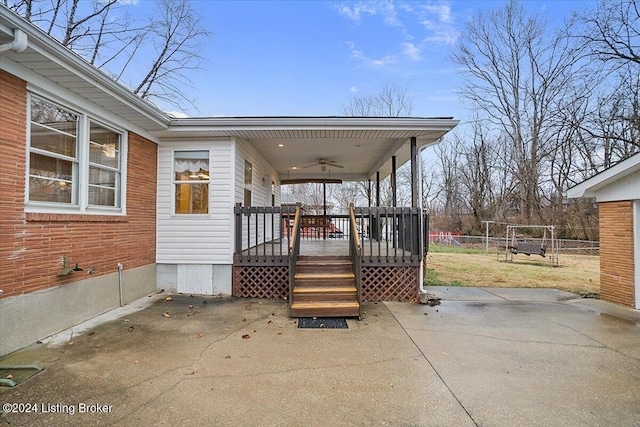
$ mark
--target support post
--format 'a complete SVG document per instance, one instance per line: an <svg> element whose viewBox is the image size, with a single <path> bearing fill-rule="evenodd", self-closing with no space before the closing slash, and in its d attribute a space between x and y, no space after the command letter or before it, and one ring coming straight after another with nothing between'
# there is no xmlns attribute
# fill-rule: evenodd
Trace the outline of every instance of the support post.
<svg viewBox="0 0 640 427"><path fill-rule="evenodd" d="M380 171L376 172L376 207L380 207Z"/></svg>
<svg viewBox="0 0 640 427"><path fill-rule="evenodd" d="M417 142L416 137L411 137L410 147L411 153L411 187L412 207L420 207L418 189L418 179L420 179L418 175L418 159Z"/></svg>
<svg viewBox="0 0 640 427"><path fill-rule="evenodd" d="M327 215L327 209L326 188L326 182L323 182L323 221L324 221ZM323 232L323 238L325 241L327 237L326 235L327 231L327 227L322 226Z"/></svg>
<svg viewBox="0 0 640 427"><path fill-rule="evenodd" d="M368 207L371 208L372 202L372 183L370 178L368 181L367 197L368 199Z"/></svg>
<svg viewBox="0 0 640 427"><path fill-rule="evenodd" d="M235 255L242 255L242 222L241 207L241 203L237 202L235 206Z"/></svg>
<svg viewBox="0 0 640 427"><path fill-rule="evenodd" d="M393 208L397 207L397 173L396 156L392 156L392 167L391 182L392 190Z"/></svg>

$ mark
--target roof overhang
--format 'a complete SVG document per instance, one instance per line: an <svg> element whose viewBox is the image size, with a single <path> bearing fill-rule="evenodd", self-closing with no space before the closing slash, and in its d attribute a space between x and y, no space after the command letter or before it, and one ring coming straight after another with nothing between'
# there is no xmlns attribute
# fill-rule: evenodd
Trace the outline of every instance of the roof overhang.
<svg viewBox="0 0 640 427"><path fill-rule="evenodd" d="M83 58L61 44L38 28L4 6L0 4L0 46L5 45L5 52L0 52L0 69L6 70L21 69L50 81L107 110L142 129L149 131L166 128L170 121L169 116L153 105L134 94L126 87L92 65ZM20 47L13 41L21 39Z"/></svg>
<svg viewBox="0 0 640 427"><path fill-rule="evenodd" d="M410 159L411 152L410 141L415 136L418 149L438 143L441 137L456 126L458 121L451 118L437 118L335 117L251 117L219 118L204 118L173 119L168 128L154 133L161 141L187 141L225 138L243 140L254 146L276 170L283 181L309 181L340 180L349 181L373 179L378 171L385 178L391 171L391 158L395 156L398 167ZM327 165L323 168L319 161L334 162L344 168Z"/></svg>
<svg viewBox="0 0 640 427"><path fill-rule="evenodd" d="M566 195L569 198L590 198L597 197L598 191L632 174L640 171L640 153L626 159L573 187L567 190Z"/></svg>

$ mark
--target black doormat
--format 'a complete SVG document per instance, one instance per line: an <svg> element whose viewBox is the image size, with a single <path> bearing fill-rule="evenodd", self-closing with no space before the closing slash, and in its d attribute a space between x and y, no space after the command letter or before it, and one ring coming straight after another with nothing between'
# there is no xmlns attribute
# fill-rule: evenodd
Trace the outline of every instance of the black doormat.
<svg viewBox="0 0 640 427"><path fill-rule="evenodd" d="M306 328L311 329L315 328L324 329L348 329L347 322L345 318L334 318L330 317L312 318L307 317L305 318L298 318L298 328Z"/></svg>

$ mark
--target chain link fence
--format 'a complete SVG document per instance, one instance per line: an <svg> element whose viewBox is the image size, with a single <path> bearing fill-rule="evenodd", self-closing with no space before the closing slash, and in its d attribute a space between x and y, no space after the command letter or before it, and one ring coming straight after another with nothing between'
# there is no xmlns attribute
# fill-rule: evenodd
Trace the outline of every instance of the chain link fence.
<svg viewBox="0 0 640 427"><path fill-rule="evenodd" d="M452 237L446 234L435 238L431 236L430 243L458 246L462 246L475 249L492 251L505 251L507 244L507 238L489 237L488 242L486 236L456 236ZM599 255L599 241L560 239L556 239L559 254ZM549 239L535 238L527 238L526 242L541 244L545 243L550 246Z"/></svg>

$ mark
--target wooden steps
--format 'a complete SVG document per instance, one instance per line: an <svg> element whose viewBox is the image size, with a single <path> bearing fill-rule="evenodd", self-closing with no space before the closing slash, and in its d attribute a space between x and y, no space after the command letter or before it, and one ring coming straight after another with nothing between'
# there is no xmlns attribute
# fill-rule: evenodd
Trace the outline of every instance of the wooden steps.
<svg viewBox="0 0 640 427"><path fill-rule="evenodd" d="M296 268L295 283L293 293L293 301L291 307L291 317L360 317L360 305L357 300L357 292L352 264L349 257L300 256Z"/></svg>

